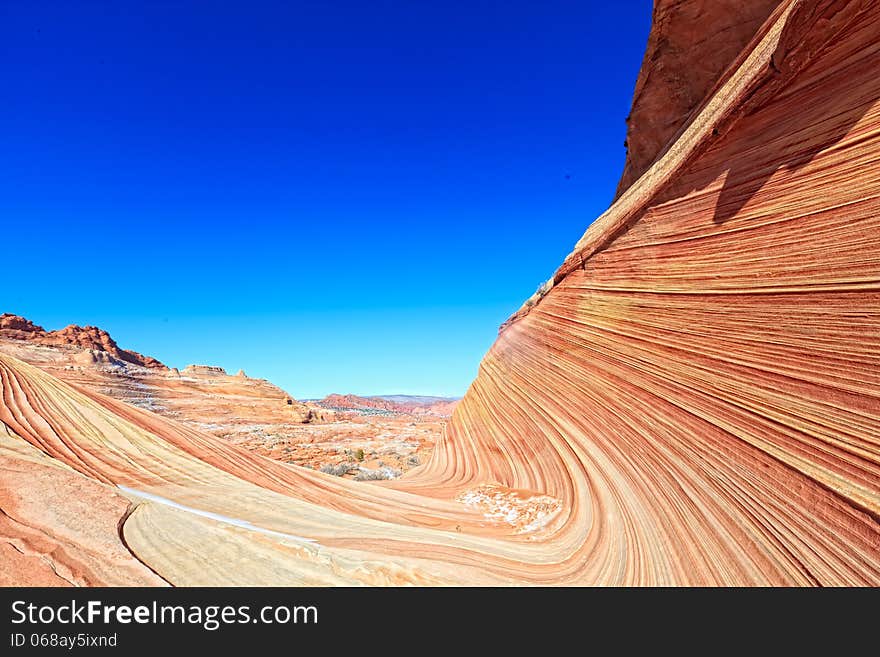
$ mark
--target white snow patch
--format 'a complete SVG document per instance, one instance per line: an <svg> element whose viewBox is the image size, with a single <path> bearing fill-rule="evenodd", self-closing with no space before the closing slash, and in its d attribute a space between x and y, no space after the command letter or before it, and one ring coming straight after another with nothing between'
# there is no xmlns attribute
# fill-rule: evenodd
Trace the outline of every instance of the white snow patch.
<svg viewBox="0 0 880 657"><path fill-rule="evenodd" d="M203 517L266 535L278 537L297 542L302 542L316 544L316 540L258 527L247 521L230 517L212 512L192 508L160 496L124 486L118 484L118 488L124 492L167 506Z"/></svg>

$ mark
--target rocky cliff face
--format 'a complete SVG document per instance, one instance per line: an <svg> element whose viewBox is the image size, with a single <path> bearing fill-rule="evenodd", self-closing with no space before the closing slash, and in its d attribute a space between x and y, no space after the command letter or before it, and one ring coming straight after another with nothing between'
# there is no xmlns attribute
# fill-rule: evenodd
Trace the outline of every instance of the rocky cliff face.
<svg viewBox="0 0 880 657"><path fill-rule="evenodd" d="M37 336L42 336L47 333L43 328L24 318L13 314L4 313L0 315L0 334L4 337L15 339L28 339Z"/></svg>
<svg viewBox="0 0 880 657"><path fill-rule="evenodd" d="M4 312L0 317L0 338L19 340L27 340L37 344L52 346L68 346L105 354L100 358L106 362L108 358L138 366L163 370L167 369L164 364L154 358L119 348L117 344L107 332L97 327L70 325L60 330L48 332L24 318Z"/></svg>

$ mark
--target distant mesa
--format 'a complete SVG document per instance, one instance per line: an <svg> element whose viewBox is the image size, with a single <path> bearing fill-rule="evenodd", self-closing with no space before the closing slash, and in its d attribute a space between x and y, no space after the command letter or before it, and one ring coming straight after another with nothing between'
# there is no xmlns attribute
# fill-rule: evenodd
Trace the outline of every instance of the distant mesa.
<svg viewBox="0 0 880 657"><path fill-rule="evenodd" d="M227 373L224 368L217 366L202 365L196 364L192 364L185 367L181 374L187 375L206 376L227 376Z"/></svg>
<svg viewBox="0 0 880 657"><path fill-rule="evenodd" d="M327 395L327 396L316 403L323 407L333 409L358 410L367 409L381 410L391 412L396 410L394 403L375 397L363 397L351 394L334 394Z"/></svg>

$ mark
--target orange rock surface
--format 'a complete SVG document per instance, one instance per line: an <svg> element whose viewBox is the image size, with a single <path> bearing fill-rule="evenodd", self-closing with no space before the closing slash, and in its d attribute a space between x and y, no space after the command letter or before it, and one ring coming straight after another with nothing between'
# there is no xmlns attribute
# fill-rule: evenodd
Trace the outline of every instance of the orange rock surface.
<svg viewBox="0 0 880 657"><path fill-rule="evenodd" d="M0 317L0 337L29 341L33 343L59 347L70 346L102 353L106 363L113 360L138 366L163 370L167 369L162 363L154 358L142 355L136 352L120 349L107 332L97 327L70 325L60 330L48 332L24 318L4 312Z"/></svg>
<svg viewBox="0 0 880 657"><path fill-rule="evenodd" d="M0 418L15 453L26 452L133 504L120 532L129 552L169 584L345 584L880 585L880 165L880 4L858 0L783 0L743 47L679 129L678 137L588 230L555 275L506 323L428 463L391 482L354 482L258 456L195 428L62 380L15 358L0 354ZM64 534L65 545L90 544L109 514L79 519L81 535ZM83 558L57 550L52 555L57 572L84 572ZM19 503L18 524L45 526L44 511ZM94 578L118 581L119 567L90 562ZM14 582L45 581L48 574L37 562ZM55 522L68 526L79 511L58 503ZM2 528L4 556L17 536Z"/></svg>
<svg viewBox="0 0 880 657"><path fill-rule="evenodd" d="M102 329L70 327L62 331L48 332L19 316L0 314L0 351L39 367L80 388L94 391L171 418L259 454L287 462L319 469L330 467L342 476L360 478L380 475L390 479L426 461L455 402L425 398L406 399L410 403L396 403L379 399L359 398L345 409L331 410L325 405L298 402L281 389L266 380L250 378L241 370L233 377L217 366L191 365L180 370L163 367L148 367L117 358L119 347ZM59 334L104 336L98 341L73 341L57 339ZM151 357L137 355L144 362L159 362Z"/></svg>
<svg viewBox="0 0 880 657"><path fill-rule="evenodd" d="M672 143L713 86L755 35L772 11L780 4L779 0L722 0L702 1L654 0L652 28L640 72L636 84L631 111L627 118L626 163L617 192L618 196L631 186Z"/></svg>
<svg viewBox="0 0 880 657"><path fill-rule="evenodd" d="M55 459L50 458L11 432L6 425L0 425L0 586L73 586L96 585L134 586L161 585L166 583L130 554L120 534L120 528L131 507L130 502L111 487L79 473Z"/></svg>

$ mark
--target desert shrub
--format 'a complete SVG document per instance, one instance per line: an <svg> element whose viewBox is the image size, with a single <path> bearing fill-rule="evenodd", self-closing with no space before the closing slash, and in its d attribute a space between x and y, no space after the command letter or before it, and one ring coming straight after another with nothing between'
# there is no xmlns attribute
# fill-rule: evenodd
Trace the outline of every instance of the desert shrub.
<svg viewBox="0 0 880 657"><path fill-rule="evenodd" d="M373 470L361 467L355 477L355 481L371 481L395 479L401 475L401 471L396 469L385 466L375 470Z"/></svg>
<svg viewBox="0 0 880 657"><path fill-rule="evenodd" d="M344 463L332 464L326 464L320 467L321 472L335 476L342 476L348 473L355 467L353 463L342 462Z"/></svg>

